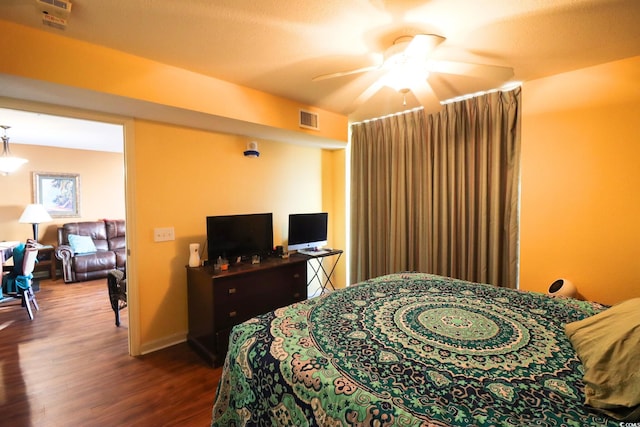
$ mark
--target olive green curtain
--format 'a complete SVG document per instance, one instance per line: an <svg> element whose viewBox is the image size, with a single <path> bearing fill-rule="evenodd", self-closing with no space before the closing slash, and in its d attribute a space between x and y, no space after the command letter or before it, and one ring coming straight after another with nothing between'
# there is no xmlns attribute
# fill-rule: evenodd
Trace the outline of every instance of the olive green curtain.
<svg viewBox="0 0 640 427"><path fill-rule="evenodd" d="M520 110L521 88L506 92L494 92L447 105L437 114L426 116L421 109L352 125L351 148L351 222L350 283L393 272L406 271L420 271L506 287L516 287L518 274L518 226L520 147Z"/></svg>

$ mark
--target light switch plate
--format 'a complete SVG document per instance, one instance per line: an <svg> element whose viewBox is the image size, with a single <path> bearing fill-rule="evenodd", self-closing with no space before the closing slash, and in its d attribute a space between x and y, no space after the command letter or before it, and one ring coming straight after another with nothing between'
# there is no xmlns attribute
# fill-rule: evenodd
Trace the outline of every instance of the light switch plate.
<svg viewBox="0 0 640 427"><path fill-rule="evenodd" d="M175 240L174 227L165 227L161 228L154 228L154 241L157 242L167 241L171 241Z"/></svg>

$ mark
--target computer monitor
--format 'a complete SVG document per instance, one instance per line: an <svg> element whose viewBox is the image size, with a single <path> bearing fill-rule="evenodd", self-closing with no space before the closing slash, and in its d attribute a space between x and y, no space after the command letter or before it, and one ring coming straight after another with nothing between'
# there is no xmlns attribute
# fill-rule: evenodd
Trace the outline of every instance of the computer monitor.
<svg viewBox="0 0 640 427"><path fill-rule="evenodd" d="M288 244L288 250L317 249L327 245L328 212L320 213L289 214Z"/></svg>

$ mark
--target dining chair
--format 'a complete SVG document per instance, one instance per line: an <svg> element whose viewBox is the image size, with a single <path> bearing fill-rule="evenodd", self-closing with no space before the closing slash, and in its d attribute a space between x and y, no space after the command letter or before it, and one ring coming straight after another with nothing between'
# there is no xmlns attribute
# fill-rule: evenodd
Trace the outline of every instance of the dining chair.
<svg viewBox="0 0 640 427"><path fill-rule="evenodd" d="M23 261L23 269L22 274L16 278L16 282L22 301L22 306L26 308L30 320L33 320L34 316L31 306L32 303L36 310L40 310L32 287L33 271L34 270L38 252L37 248L27 246L25 250Z"/></svg>
<svg viewBox="0 0 640 427"><path fill-rule="evenodd" d="M119 327L120 325L120 310L127 307L127 298L126 277L125 272L115 269L108 272L107 279L108 290L111 306L115 314L115 325Z"/></svg>

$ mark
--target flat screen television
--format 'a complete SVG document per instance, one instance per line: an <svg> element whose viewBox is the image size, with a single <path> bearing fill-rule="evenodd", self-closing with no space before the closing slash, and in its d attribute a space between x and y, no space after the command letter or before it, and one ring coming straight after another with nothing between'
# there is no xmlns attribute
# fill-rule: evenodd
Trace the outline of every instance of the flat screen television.
<svg viewBox="0 0 640 427"><path fill-rule="evenodd" d="M256 255L263 257L269 256L273 250L273 224L272 213L213 216L207 216L207 245L209 262L213 264L220 257L226 258L232 264L238 260L245 261Z"/></svg>
<svg viewBox="0 0 640 427"><path fill-rule="evenodd" d="M288 244L288 250L312 250L321 248L327 244L328 213L325 212L321 213L289 214Z"/></svg>

